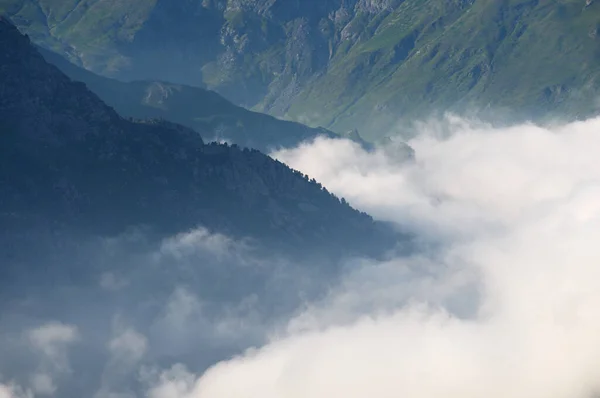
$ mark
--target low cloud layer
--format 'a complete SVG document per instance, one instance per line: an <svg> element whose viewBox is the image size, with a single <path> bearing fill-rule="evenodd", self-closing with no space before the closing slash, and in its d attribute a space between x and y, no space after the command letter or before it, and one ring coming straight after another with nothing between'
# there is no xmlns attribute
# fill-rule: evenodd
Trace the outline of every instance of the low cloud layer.
<svg viewBox="0 0 600 398"><path fill-rule="evenodd" d="M90 275L76 288L66 283L47 293L60 307L40 307L40 297L11 303L0 322L0 398L51 396L81 396L173 398L350 398L411 396L415 398L459 397L464 398L589 398L600 390L600 247L595 240L600 227L600 118L543 129L529 124L498 129L480 122L451 117L417 125L418 134L408 142L415 152L412 160L401 145L390 145L368 152L350 141L322 139L271 155L314 178L359 209L417 235L412 255L379 261L359 258L344 264L340 280L323 280L318 271L327 264L306 266L252 251L251 242L239 242L200 228L152 245L138 232L85 246L77 258L85 259ZM14 369L23 351L31 357ZM65 388L77 380L77 389Z"/></svg>
<svg viewBox="0 0 600 398"><path fill-rule="evenodd" d="M54 396L68 397L88 396L97 398L142 397L166 378L190 374L192 384L198 374L216 362L240 352L250 346L264 343L268 333L294 310L305 296L310 297L312 285L321 280L290 259L265 253L244 239L240 241L199 228L156 241L144 229L134 229L121 235L107 238L72 235L50 238L42 234L30 236L31 245L38 251L20 258L19 269L24 270L14 279L28 282L1 289L9 299L0 303L0 391L11 398ZM48 239L50 244L38 244L37 239Z"/></svg>
<svg viewBox="0 0 600 398"><path fill-rule="evenodd" d="M391 220L421 233L424 251L411 257L355 267L328 297L307 307L264 347L248 351L245 355L215 365L185 391L154 389L153 398L312 397L396 397L402 395L423 398L443 396L467 398L496 397L582 398L594 395L600 386L600 292L596 283L600 278L600 247L595 240L600 226L600 165L597 154L600 143L600 118L546 129L528 125L500 129L451 117L440 122L423 124L419 135L408 143L416 152L416 160L400 165L388 151L366 152L351 142L322 139L295 149L274 153L275 157L321 181L330 190L381 219Z"/></svg>

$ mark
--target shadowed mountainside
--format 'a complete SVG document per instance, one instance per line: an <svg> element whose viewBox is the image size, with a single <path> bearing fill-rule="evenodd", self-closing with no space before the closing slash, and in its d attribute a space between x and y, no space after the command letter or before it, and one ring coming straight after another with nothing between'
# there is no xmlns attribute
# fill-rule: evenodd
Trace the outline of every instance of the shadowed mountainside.
<svg viewBox="0 0 600 398"><path fill-rule="evenodd" d="M318 183L257 151L216 143L206 144L195 131L164 121L131 121L121 117L81 83L74 82L45 60L30 43L13 25L2 19L0 23L0 183L0 215L5 236L18 236L17 232L40 226L47 228L67 228L93 234L118 234L131 227L144 226L160 236L186 231L199 225L235 238L249 237L264 245L305 253L374 254L391 245L395 236L386 228L329 193Z"/></svg>

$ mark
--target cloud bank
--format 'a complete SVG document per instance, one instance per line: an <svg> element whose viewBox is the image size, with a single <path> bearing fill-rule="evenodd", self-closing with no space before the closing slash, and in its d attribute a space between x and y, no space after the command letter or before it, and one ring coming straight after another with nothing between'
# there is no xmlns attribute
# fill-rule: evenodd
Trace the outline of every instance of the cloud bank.
<svg viewBox="0 0 600 398"><path fill-rule="evenodd" d="M264 346L213 366L194 383L178 384L182 389L154 387L151 396L158 398L229 398L259 396L266 398L387 397L493 397L584 398L597 393L600 386L600 276L600 248L596 237L600 227L600 162L597 155L600 144L600 118L548 128L526 125L499 129L450 116L441 122L421 124L421 133L407 143L416 151L415 161L400 164L389 151L379 150L368 153L349 141L319 139L295 149L276 152L273 156L310 175L357 207L382 219L391 220L421 233L424 250L411 257L351 267L345 279L325 299L309 304Z"/></svg>
<svg viewBox="0 0 600 398"><path fill-rule="evenodd" d="M347 398L411 396L415 398L459 397L464 398L588 398L597 393L600 386L600 250L595 238L600 228L600 119L543 128L532 124L498 128L481 122L451 116L417 125L418 134L407 142L415 150L413 159L392 143L368 152L348 140L319 139L292 149L275 152L272 156L309 175L357 208L418 235L413 254L381 261L357 258L344 265L341 278L325 280L319 270L328 264L302 265L253 251L251 242L239 242L201 228L172 237L153 246L140 232L88 244L77 243L56 261L72 261L68 276L37 295L1 304L0 335L0 398L64 396L179 398Z"/></svg>

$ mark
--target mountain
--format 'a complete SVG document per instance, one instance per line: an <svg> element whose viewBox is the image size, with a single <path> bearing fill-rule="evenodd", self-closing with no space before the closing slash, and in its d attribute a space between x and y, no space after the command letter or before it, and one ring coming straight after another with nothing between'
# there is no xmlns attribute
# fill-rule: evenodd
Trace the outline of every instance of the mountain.
<svg viewBox="0 0 600 398"><path fill-rule="evenodd" d="M78 231L84 234L112 236L133 227L143 226L157 236L168 236L200 226L236 238L251 238L261 246L308 254L324 253L342 255L377 253L391 245L396 236L388 229L329 193L316 181L257 151L217 143L205 144L197 132L169 122L153 120L136 122L123 118L105 104L82 83L74 82L53 66L47 63L26 37L5 19L0 18L0 218L3 239L27 235L24 231L37 228Z"/></svg>
<svg viewBox="0 0 600 398"><path fill-rule="evenodd" d="M243 146L268 151L275 148L296 146L301 142L318 136L337 137L333 132L320 128L310 128L299 123L281 120L234 105L215 92L196 87L156 81L144 81L124 82L100 76L73 64L60 55L46 49L38 48L46 61L56 66L73 80L84 82L87 87L122 116L140 119L159 118L178 123L202 132L207 140L225 140Z"/></svg>
<svg viewBox="0 0 600 398"><path fill-rule="evenodd" d="M593 0L329 0L302 2L295 0L187 0L175 2L168 0L134 0L126 2L103 0L3 0L0 12L6 14L37 43L67 55L73 60L94 71L126 79L155 79L208 87L240 105L343 133L356 128L367 140L381 137L404 121L427 116L433 111L477 109L515 119L544 119L550 115L574 118L596 113L600 66L599 58L600 4Z"/></svg>

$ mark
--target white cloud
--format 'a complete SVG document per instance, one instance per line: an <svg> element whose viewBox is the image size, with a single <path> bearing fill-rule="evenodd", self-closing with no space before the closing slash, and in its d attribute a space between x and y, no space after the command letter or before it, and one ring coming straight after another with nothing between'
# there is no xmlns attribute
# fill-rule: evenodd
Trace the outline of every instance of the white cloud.
<svg viewBox="0 0 600 398"><path fill-rule="evenodd" d="M296 149L277 152L273 156L319 180L331 191L346 198L350 203L383 219L390 219L422 228L427 227L453 235L457 233L477 236L495 226L510 225L542 202L552 199L558 199L572 190L576 184L582 184L599 178L595 150L600 141L600 135L595 133L600 126L600 118L561 126L551 130L531 125L520 125L499 130L480 122L474 123L453 117L441 121L420 125L421 134L407 143L416 150L416 161L400 167L382 150L372 154L362 151L359 146L348 141L321 139Z"/></svg>
<svg viewBox="0 0 600 398"><path fill-rule="evenodd" d="M148 398L191 398L190 394L192 393L195 382L195 377L188 369L181 365L174 365L172 368L157 375L145 375L154 380L153 385L149 390L147 394Z"/></svg>
<svg viewBox="0 0 600 398"><path fill-rule="evenodd" d="M162 352L177 353L187 353L192 343L201 346L209 346L213 348L224 347L250 339L255 340L264 333L265 325L261 323L261 319L255 308L256 297L247 297L234 305L218 304L203 301L193 292L183 287L177 287L165 304L163 312L152 327L156 337L160 340L160 347L154 347Z"/></svg>
<svg viewBox="0 0 600 398"><path fill-rule="evenodd" d="M414 162L400 162L389 148L368 153L349 141L321 139L298 148L276 152L273 156L310 175L355 206L385 220L391 220L420 234L422 246L414 255L381 262L357 260L346 266L344 277L324 298L307 304L271 334L268 344L217 364L199 378L182 365L140 376L139 369L161 355L188 356L192 346L209 345L211 349L246 341L261 341L263 331L279 323L262 318L253 298L218 305L204 298L194 279L178 289L155 309L159 315L151 324L117 325L106 344L109 356L96 397L134 397L141 382L150 398L231 398L257 396L266 398L385 397L409 396L427 398L436 396L505 398L587 398L600 388L600 271L600 247L595 239L600 226L600 119L549 128L524 125L500 129L462 119L452 118L420 125L421 133L408 142L417 151ZM164 241L155 257L161 266L188 262L191 270L212 264L239 263L284 273L288 271L249 255L244 244L200 229ZM40 356L40 365L24 389L11 384L0 384L0 398L22 398L57 392L54 377L69 367L66 349L80 337L76 327L52 322L27 332L27 342ZM104 288L122 288L119 273L104 273ZM289 288L290 277L271 282ZM127 277L135 287L136 277Z"/></svg>
<svg viewBox="0 0 600 398"><path fill-rule="evenodd" d="M178 287L173 293L166 304L164 315L164 323L171 331L170 335L176 332L182 333L191 332L187 330L189 325L196 320L204 320L202 309L203 305L197 296L183 287Z"/></svg>
<svg viewBox="0 0 600 398"><path fill-rule="evenodd" d="M112 272L106 272L101 274L99 283L102 288L106 290L113 291L117 291L123 289L129 285L129 281L124 278L119 276Z"/></svg>
<svg viewBox="0 0 600 398"><path fill-rule="evenodd" d="M100 389L94 395L95 398L135 398L135 394L129 390L128 385L137 372L139 367L146 355L149 347L148 340L144 335L137 331L133 327L127 326L118 316L113 319L113 336L108 342L106 347L110 355L108 361L102 374L102 380Z"/></svg>
<svg viewBox="0 0 600 398"><path fill-rule="evenodd" d="M227 398L260 396L264 398L387 397L409 396L417 398L439 397L586 398L600 390L600 246L596 240L600 226L600 118L551 128L524 125L500 129L451 117L441 122L420 125L422 133L408 143L416 150L415 162L399 165L384 152L366 153L350 142L321 139L293 150L282 151L272 155L322 182L329 190L348 199L352 204L381 218L408 225L423 236L428 249L409 258L354 267L345 280L324 300L313 304L291 322L288 329L265 346L214 366L190 387L189 376L167 380L151 391L168 391L152 397ZM476 307L464 317L448 302L462 298Z"/></svg>
<svg viewBox="0 0 600 398"><path fill-rule="evenodd" d="M67 355L67 350L70 345L78 340L80 336L76 326L56 322L52 322L30 330L26 334L31 346L37 351L44 355L44 359L50 363L55 370L60 371L68 371L69 367Z"/></svg>
<svg viewBox="0 0 600 398"><path fill-rule="evenodd" d="M135 393L131 392L116 392L103 390L99 390L94 396L94 398L138 398L138 397Z"/></svg>
<svg viewBox="0 0 600 398"><path fill-rule="evenodd" d="M121 363L137 363L142 359L147 350L148 343L146 337L138 332L131 328L120 331L108 344L108 348L114 361Z"/></svg>
<svg viewBox="0 0 600 398"><path fill-rule="evenodd" d="M77 327L56 322L52 322L31 330L28 333L29 340L34 346L49 356L55 355L58 346L70 344L78 339Z"/></svg>
<svg viewBox="0 0 600 398"><path fill-rule="evenodd" d="M0 398L33 398L32 391L26 390L19 386L14 384L4 384L0 383Z"/></svg>
<svg viewBox="0 0 600 398"><path fill-rule="evenodd" d="M221 234L214 234L204 228L200 227L191 231L177 235L164 241L161 247L161 253L170 255L176 258L180 258L192 255L203 254L211 254L217 256L224 256L231 253L229 252L236 249L241 244Z"/></svg>
<svg viewBox="0 0 600 398"><path fill-rule="evenodd" d="M37 373L31 377L31 385L32 389L36 394L41 395L51 396L56 392L57 388L51 376L45 373Z"/></svg>
<svg viewBox="0 0 600 398"><path fill-rule="evenodd" d="M9 388L9 387L2 384L0 384L0 398L13 398L13 396L12 392Z"/></svg>

